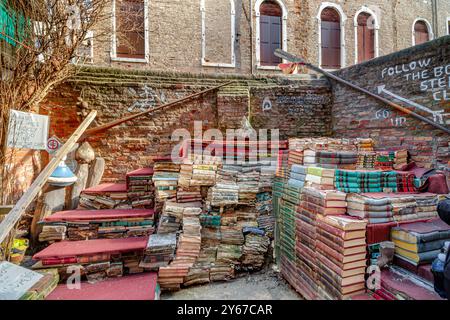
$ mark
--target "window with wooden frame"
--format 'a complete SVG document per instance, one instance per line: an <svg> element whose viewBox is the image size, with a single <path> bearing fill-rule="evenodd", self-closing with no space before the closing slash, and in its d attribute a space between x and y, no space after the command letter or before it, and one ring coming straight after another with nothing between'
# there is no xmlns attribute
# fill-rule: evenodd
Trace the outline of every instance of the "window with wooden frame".
<svg viewBox="0 0 450 320"><path fill-rule="evenodd" d="M115 57L136 60L142 60L146 59L146 5L147 1L143 0L116 0L115 7Z"/></svg>
<svg viewBox="0 0 450 320"><path fill-rule="evenodd" d="M368 13L363 12L358 15L357 20L357 35L358 63L362 63L363 62L375 58L375 32L374 28L370 28L368 22L371 17Z"/></svg>
<svg viewBox="0 0 450 320"><path fill-rule="evenodd" d="M414 35L415 43L413 44L418 45L424 43L430 40L430 37L428 27L425 21L419 20L414 25Z"/></svg>
<svg viewBox="0 0 450 320"><path fill-rule="evenodd" d="M335 9L331 8L325 8L321 13L321 62L322 68L329 69L341 69L341 26L340 15Z"/></svg>
<svg viewBox="0 0 450 320"><path fill-rule="evenodd" d="M270 1L264 1L260 7L260 62L261 66L276 66L282 62L282 60L274 55L275 50L282 47L282 9L276 2Z"/></svg>

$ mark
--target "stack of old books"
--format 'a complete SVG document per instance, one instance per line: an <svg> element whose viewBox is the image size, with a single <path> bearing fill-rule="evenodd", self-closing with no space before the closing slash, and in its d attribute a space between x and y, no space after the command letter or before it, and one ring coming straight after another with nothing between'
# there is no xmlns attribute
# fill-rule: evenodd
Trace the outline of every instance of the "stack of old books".
<svg viewBox="0 0 450 320"><path fill-rule="evenodd" d="M391 238L395 245L395 256L400 259L405 261L409 264L416 266L423 264L430 263L437 257L446 242L450 240L450 227L440 219L438 218L423 222L407 223L391 229Z"/></svg>
<svg viewBox="0 0 450 320"><path fill-rule="evenodd" d="M347 214L352 216L367 220L371 224L385 223L393 221L394 213L390 198L379 198L377 199L370 196L370 194L360 194L352 193L347 195Z"/></svg>
<svg viewBox="0 0 450 320"><path fill-rule="evenodd" d="M393 159L389 153L390 152L384 152L379 151L377 154L375 164L375 169L380 170L392 170L394 162Z"/></svg>
<svg viewBox="0 0 450 320"><path fill-rule="evenodd" d="M318 236L316 245L317 251L319 290L319 294L322 299L335 299L342 300L355 295L365 292L365 284L366 252L366 241L365 236L366 222L361 220L346 216L326 216L318 215Z"/></svg>
<svg viewBox="0 0 450 320"><path fill-rule="evenodd" d="M187 187L178 187L177 194L177 202L182 203L189 202L202 201L201 187L192 186L192 187L185 188Z"/></svg>
<svg viewBox="0 0 450 320"><path fill-rule="evenodd" d="M313 166L317 165L316 158L316 151L311 149L307 149L305 150L304 151L303 164L306 166Z"/></svg>
<svg viewBox="0 0 450 320"><path fill-rule="evenodd" d="M177 243L177 233L168 233L166 234L154 234L149 237L146 246L142 259L140 262L139 266L143 268L153 270L166 266L173 260Z"/></svg>
<svg viewBox="0 0 450 320"><path fill-rule="evenodd" d="M375 152L358 152L358 157L356 167L358 169L373 169L375 168L376 154Z"/></svg>
<svg viewBox="0 0 450 320"><path fill-rule="evenodd" d="M217 165L205 164L194 164L192 170L192 177L190 182L190 186L212 186L215 184L216 178Z"/></svg>
<svg viewBox="0 0 450 320"><path fill-rule="evenodd" d="M418 216L419 219L426 218L433 218L437 217L438 213L437 212L437 205L439 201L439 199L437 195L432 193L419 193L414 196L417 205L416 212Z"/></svg>
<svg viewBox="0 0 450 320"><path fill-rule="evenodd" d="M189 161L186 160L185 162L180 165L180 172L178 182L178 186L182 188L189 189L190 185L190 182L192 178L193 167L193 163Z"/></svg>
<svg viewBox="0 0 450 320"><path fill-rule="evenodd" d="M159 234L164 233L171 233L179 231L182 222L183 216L183 212L186 204L182 203L178 203L173 201L165 201L163 209L158 225L158 229L157 231Z"/></svg>
<svg viewBox="0 0 450 320"><path fill-rule="evenodd" d="M221 243L225 244L236 245L241 245L245 242L244 236L242 231L242 227L238 226L225 226L223 224L220 228L221 236Z"/></svg>
<svg viewBox="0 0 450 320"><path fill-rule="evenodd" d="M299 165L303 165L303 150L301 149L290 149L288 155L288 166L291 166L295 164Z"/></svg>
<svg viewBox="0 0 450 320"><path fill-rule="evenodd" d="M66 241L56 242L34 255L33 260L39 261L33 267L34 269L57 268L61 277L61 281L65 280L73 273L68 271L69 266L80 266L84 270L82 276L92 280L105 276L116 276L125 273L135 273L144 271L138 265L142 257L147 241L147 237L137 237L133 238L100 239L77 241Z"/></svg>
<svg viewBox="0 0 450 320"><path fill-rule="evenodd" d="M307 173L307 169L305 166L301 165L292 165L290 169L288 184L294 186L298 188L303 188L305 184L306 175Z"/></svg>
<svg viewBox="0 0 450 320"><path fill-rule="evenodd" d="M240 265L242 254L242 245L224 244L220 244L217 248L217 259L211 267L211 280L216 281L216 280L226 280L230 279L234 277L234 273L236 266ZM230 269L231 266L232 272ZM223 277L222 279L219 277Z"/></svg>
<svg viewBox="0 0 450 320"><path fill-rule="evenodd" d="M336 170L335 175L335 185L336 189L347 193L366 193L393 192L397 192L398 188L397 180L398 174L394 171L374 171L360 170L356 171L346 170Z"/></svg>
<svg viewBox="0 0 450 320"><path fill-rule="evenodd" d="M215 263L211 264L210 269L210 281L227 281L233 279L235 276L235 265L232 263L226 261L222 261L218 260ZM240 257L242 255L238 254L236 254Z"/></svg>
<svg viewBox="0 0 450 320"><path fill-rule="evenodd" d="M83 190L80 195L79 206L80 209L108 209L119 208L123 209L130 208L132 207L128 204L128 197L127 188L126 184L105 183L94 187Z"/></svg>
<svg viewBox="0 0 450 320"><path fill-rule="evenodd" d="M66 239L67 227L68 226L62 225L44 225L40 234L39 235L39 241L42 242L48 242L61 241Z"/></svg>
<svg viewBox="0 0 450 320"><path fill-rule="evenodd" d="M374 143L373 139L369 138L360 138L356 140L356 142L357 150L360 152L373 152L374 150Z"/></svg>
<svg viewBox="0 0 450 320"><path fill-rule="evenodd" d="M154 194L154 187L152 179L153 177L153 168L143 168L127 173L126 177L127 185L127 194L133 208L153 208Z"/></svg>
<svg viewBox="0 0 450 320"><path fill-rule="evenodd" d="M167 199L171 199L176 197L176 192L178 184L178 180L180 172L180 164L173 163L170 157L162 157L154 160L154 170L153 181L155 186L156 194L156 201L163 201Z"/></svg>
<svg viewBox="0 0 450 320"><path fill-rule="evenodd" d="M188 274L186 275L184 279L183 286L187 287L188 286L205 284L210 282L209 273L210 275L210 263L196 262L196 264L190 268L189 269Z"/></svg>
<svg viewBox="0 0 450 320"><path fill-rule="evenodd" d="M208 190L208 195L207 202L212 206L221 206L238 204L239 200L239 187L236 182L237 180L237 174L239 170L233 166L228 166L224 165L224 167L218 170L216 184Z"/></svg>
<svg viewBox="0 0 450 320"><path fill-rule="evenodd" d="M198 203L191 203L186 206L183 211L183 232L180 234L177 248L175 258L168 266L159 268L158 282L163 290L179 290L181 285L188 274L189 270L195 263L200 253L201 243L201 228L199 218L202 209L198 207Z"/></svg>
<svg viewBox="0 0 450 320"><path fill-rule="evenodd" d="M358 160L358 156L356 152L342 151L316 151L316 156L315 154L317 166L326 168L330 168L339 169L337 168L346 169L356 169L356 165Z"/></svg>
<svg viewBox="0 0 450 320"><path fill-rule="evenodd" d="M110 210L107 209L103 210L74 210L57 212L43 220L40 224L44 224L43 229L39 236L39 241L52 241L68 239L72 241L107 238L117 238L138 237L147 236L153 233L154 229L154 211L151 209L118 209Z"/></svg>
<svg viewBox="0 0 450 320"><path fill-rule="evenodd" d="M312 299L317 299L317 280L318 268L316 252L316 246L318 237L317 226L317 220L318 216L341 215L345 214L346 208L346 194L338 191L330 190L319 190L309 187L305 187L303 191L301 204L297 211L297 254L301 279L304 285L305 297Z"/></svg>
<svg viewBox="0 0 450 320"><path fill-rule="evenodd" d="M407 221L419 219L419 215L417 213L417 203L414 195L404 194L388 194L383 196L387 197L386 198L390 199L390 202L393 208L393 217L395 221ZM379 195L380 196L383 194Z"/></svg>
<svg viewBox="0 0 450 320"><path fill-rule="evenodd" d="M278 162L276 170L276 176L282 178L288 178L289 174L289 170L288 161L289 151L287 150L280 150L278 154Z"/></svg>
<svg viewBox="0 0 450 320"><path fill-rule="evenodd" d="M276 167L269 165L262 165L260 169L259 184L259 189L261 192L266 191L266 192L270 192L272 187L272 183L275 176Z"/></svg>
<svg viewBox="0 0 450 320"><path fill-rule="evenodd" d="M239 206L235 208L234 209L234 213L230 210L228 215L230 218L234 215L236 218L236 225L242 229L246 227L254 228L258 227L257 217L258 213L255 208L256 207L250 206Z"/></svg>
<svg viewBox="0 0 450 320"><path fill-rule="evenodd" d="M393 158L393 168L398 170L402 168L404 166L408 164L408 150L404 149L403 150L399 150L391 152L390 157Z"/></svg>
<svg viewBox="0 0 450 320"><path fill-rule="evenodd" d="M322 190L334 190L335 170L333 169L329 169L317 167L307 167L307 174L305 180L307 186Z"/></svg>
<svg viewBox="0 0 450 320"><path fill-rule="evenodd" d="M270 243L270 239L266 235L254 232L250 232L245 235L245 242L242 250L243 254L241 260L241 268L248 270L256 270L261 269L264 264L266 255L268 251Z"/></svg>
<svg viewBox="0 0 450 320"><path fill-rule="evenodd" d="M280 243L281 255L285 257L291 263L295 264L296 258L296 229L295 218L296 208L297 204L292 203L282 198L280 201ZM282 267L281 272L289 277L293 276L289 273L289 268L284 271Z"/></svg>
<svg viewBox="0 0 450 320"><path fill-rule="evenodd" d="M239 203L247 205L254 205L256 201L256 195L259 191L259 171L247 171L249 172L244 171L237 175L237 184L239 188Z"/></svg>

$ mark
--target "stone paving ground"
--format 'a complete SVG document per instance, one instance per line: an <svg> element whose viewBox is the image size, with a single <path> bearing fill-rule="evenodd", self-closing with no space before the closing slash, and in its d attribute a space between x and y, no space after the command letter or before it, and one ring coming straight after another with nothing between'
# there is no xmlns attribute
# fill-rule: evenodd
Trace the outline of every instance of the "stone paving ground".
<svg viewBox="0 0 450 320"><path fill-rule="evenodd" d="M271 269L267 269L261 272L244 274L233 280L226 282L216 282L205 285L186 288L174 293L161 293L161 300L208 300L206 299L216 300L302 300L301 296L297 294L293 288L277 273Z"/></svg>

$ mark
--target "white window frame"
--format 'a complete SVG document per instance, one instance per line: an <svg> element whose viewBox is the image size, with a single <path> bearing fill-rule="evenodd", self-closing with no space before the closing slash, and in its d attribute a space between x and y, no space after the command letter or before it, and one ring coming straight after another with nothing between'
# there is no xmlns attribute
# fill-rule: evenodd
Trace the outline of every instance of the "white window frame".
<svg viewBox="0 0 450 320"><path fill-rule="evenodd" d="M149 49L149 24L148 5L149 7L148 0L144 0L144 35L145 57L144 59L133 58L117 57L117 48L116 25L116 0L112 0L112 41L111 56L111 60L115 62L122 62L145 63L149 63L149 58L150 54Z"/></svg>
<svg viewBox="0 0 450 320"><path fill-rule="evenodd" d="M412 45L414 46L416 45L415 40L415 24L420 21L426 22L424 23L426 24L428 31L429 37L429 41L433 40L434 39L434 35L431 23L426 19L420 17L415 19L412 25Z"/></svg>
<svg viewBox="0 0 450 320"><path fill-rule="evenodd" d="M379 56L379 31L380 27L378 18L373 10L365 6L362 6L361 9L356 12L354 19L354 24L355 46L355 58L354 60L356 65L358 62L358 16L362 13L366 13L372 16L374 20L374 50L375 48L374 58L380 57Z"/></svg>
<svg viewBox="0 0 450 320"><path fill-rule="evenodd" d="M279 66L265 66L261 65L261 60L260 53L261 55L260 42L260 5L266 0L257 0L255 4L255 8L256 24L255 32L256 42L255 50L256 60L256 65L257 69L266 70L280 70ZM282 10L282 50L288 51L287 40L287 18L288 12L287 8L284 3L280 0L273 0L278 4ZM283 58L284 64L286 62Z"/></svg>
<svg viewBox="0 0 450 320"><path fill-rule="evenodd" d="M449 26L450 22L450 17L447 17L446 20L446 26L445 24L446 30L446 34L449 35L450 35L450 30Z"/></svg>
<svg viewBox="0 0 450 320"><path fill-rule="evenodd" d="M318 39L319 65L322 69L322 51L321 47L322 43L321 34L321 15L323 10L327 8L331 8L336 9L340 16L341 40L340 38L341 54L341 69L346 66L346 58L345 35L345 25L347 18L343 10L340 5L330 2L322 2L317 16L318 24Z"/></svg>
<svg viewBox="0 0 450 320"><path fill-rule="evenodd" d="M230 0L231 35L231 63L219 63L209 62L205 61L206 57L206 7L205 0L201 0L200 5L201 17L202 39L202 51L201 62L202 66L207 67L235 68L236 64L235 63L235 14L236 16L235 9L235 0Z"/></svg>

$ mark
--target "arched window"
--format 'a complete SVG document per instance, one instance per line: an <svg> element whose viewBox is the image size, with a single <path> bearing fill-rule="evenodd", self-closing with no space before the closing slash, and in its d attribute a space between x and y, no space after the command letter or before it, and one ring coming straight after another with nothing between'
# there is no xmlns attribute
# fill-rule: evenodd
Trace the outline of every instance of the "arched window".
<svg viewBox="0 0 450 320"><path fill-rule="evenodd" d="M414 44L417 45L424 43L430 40L430 36L428 26L426 22L422 20L419 20L415 22L414 27Z"/></svg>
<svg viewBox="0 0 450 320"><path fill-rule="evenodd" d="M370 22L371 14L363 12L358 15L357 20L357 55L358 59L357 62L360 63L375 58L375 30L373 26Z"/></svg>
<svg viewBox="0 0 450 320"><path fill-rule="evenodd" d="M328 7L321 11L320 20L321 18L321 64L322 68L329 69L337 69L341 68L341 25L340 16L338 12L332 8Z"/></svg>
<svg viewBox="0 0 450 320"><path fill-rule="evenodd" d="M274 55L274 51L279 48L282 48L282 18L283 14L282 9L275 1L264 1L260 7L260 62L261 66L276 66L283 61Z"/></svg>

